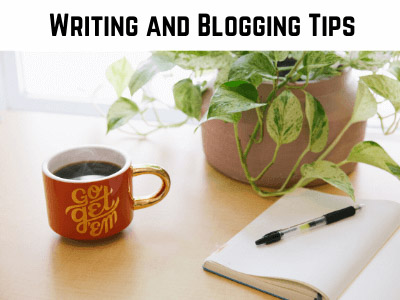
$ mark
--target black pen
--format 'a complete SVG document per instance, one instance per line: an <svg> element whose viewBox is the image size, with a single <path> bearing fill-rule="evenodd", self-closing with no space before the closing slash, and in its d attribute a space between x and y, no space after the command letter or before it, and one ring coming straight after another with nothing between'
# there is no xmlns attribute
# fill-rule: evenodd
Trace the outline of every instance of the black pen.
<svg viewBox="0 0 400 300"><path fill-rule="evenodd" d="M354 206L351 206L338 210L332 212L306 222L289 227L288 228L274 231L267 234L262 237L255 242L256 245L267 244L271 244L280 241L282 238L291 236L295 234L305 232L311 229L327 225L352 216L365 205L362 204Z"/></svg>

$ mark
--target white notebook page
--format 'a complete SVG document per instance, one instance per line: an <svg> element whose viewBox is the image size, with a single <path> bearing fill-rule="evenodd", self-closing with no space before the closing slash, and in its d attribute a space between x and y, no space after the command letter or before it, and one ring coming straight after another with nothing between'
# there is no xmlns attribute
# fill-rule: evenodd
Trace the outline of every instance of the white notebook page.
<svg viewBox="0 0 400 300"><path fill-rule="evenodd" d="M367 205L354 216L330 225L296 236L281 240L275 244L256 246L254 242L268 232L297 224L347 206L354 204L350 198L322 193L306 189L300 189L294 193L283 197L258 217L227 243L223 249L213 254L207 259L226 266L235 271L258 276L287 279L306 284L321 292L330 299L337 299L352 282L400 225L400 205L391 201L368 200L359 202Z"/></svg>
<svg viewBox="0 0 400 300"><path fill-rule="evenodd" d="M400 295L400 286L399 282L400 276L400 230L398 230L394 235L376 255L344 293L340 298L342 300L348 300L361 299L365 300L388 299L399 299Z"/></svg>

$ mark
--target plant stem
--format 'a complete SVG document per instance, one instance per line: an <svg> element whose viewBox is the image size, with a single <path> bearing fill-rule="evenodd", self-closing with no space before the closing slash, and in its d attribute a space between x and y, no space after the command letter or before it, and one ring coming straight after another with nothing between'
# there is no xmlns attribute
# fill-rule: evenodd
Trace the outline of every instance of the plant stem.
<svg viewBox="0 0 400 300"><path fill-rule="evenodd" d="M302 62L306 53L305 51L302 56L296 63L291 70L285 77L285 78L282 82L278 84L274 84L274 88L268 96L266 102L267 103L271 102L275 96L277 91L287 84L292 75L295 73ZM255 138L260 128L260 126L264 125L259 123L261 122L257 122L248 142L248 143L244 151L244 157L246 158L255 140ZM266 110L267 106L264 106L261 110L262 113Z"/></svg>
<svg viewBox="0 0 400 300"><path fill-rule="evenodd" d="M281 66L283 67L278 67L278 71L284 71L292 69L293 66Z"/></svg>
<svg viewBox="0 0 400 300"><path fill-rule="evenodd" d="M257 181L262 178L262 177L275 162L280 145L278 144L277 144L275 149L273 157L270 163L260 172L258 176L254 178L253 176L251 179L253 181Z"/></svg>
<svg viewBox="0 0 400 300"><path fill-rule="evenodd" d="M347 130L352 124L351 119L345 126L335 139L324 152L320 155L316 161L320 161L324 159L334 148L340 140L344 134ZM298 182L302 181L302 185L300 186L304 186L308 184L314 180L314 179L302 179ZM344 162L341 162L340 166L348 162L346 161L342 161Z"/></svg>
<svg viewBox="0 0 400 300"><path fill-rule="evenodd" d="M395 126L391 132L388 134L392 134L396 131L400 124L400 120L398 120Z"/></svg>
<svg viewBox="0 0 400 300"><path fill-rule="evenodd" d="M263 126L258 120L256 124L252 134L251 135L247 145L244 151L244 155L246 158L254 142L254 140L260 128L260 126ZM268 103L272 101L272 100L275 96L277 91L285 85L288 81L288 79L286 79L278 85L271 92L268 96L266 102ZM265 106L261 108L261 112L264 113L267 106Z"/></svg>
<svg viewBox="0 0 400 300"><path fill-rule="evenodd" d="M262 124L260 126L260 123L257 119L257 123L251 135L245 150L244 151L244 157L247 157L248 154L254 141L255 137L257 134L259 129Z"/></svg>
<svg viewBox="0 0 400 300"><path fill-rule="evenodd" d="M392 117L396 115L396 113L393 113L385 116L381 116L382 119L384 119Z"/></svg>
<svg viewBox="0 0 400 300"><path fill-rule="evenodd" d="M247 157L252 146L255 142L258 143L262 141L263 137L263 125L264 113L268 106L265 106L257 111L258 120L255 126L244 151L243 151L238 131L238 123L234 123L234 130L236 143L239 156L242 167L246 177L253 189L259 195L263 197L270 196L278 196L283 195L290 192L300 184L302 184L304 180L300 180L296 185L289 189L283 191L284 187L280 190L275 192L271 192L263 191L255 184L255 181L259 180L273 164L275 162L277 154L279 148L278 144L275 150L274 155L271 161L261 172L258 176L254 178L250 175L247 164ZM273 80L273 90L269 94L266 100L266 103L270 103L276 95L277 91L286 85L290 80L293 75L301 64L305 56L306 52L304 52L301 57L286 76L282 82L278 84L279 79ZM256 141L256 138L261 126L261 131L260 136ZM305 153L301 155L305 156ZM298 162L296 168L300 162Z"/></svg>
<svg viewBox="0 0 400 300"><path fill-rule="evenodd" d="M397 118L397 114L394 114L394 118L393 122L387 130L388 131L384 132L384 135L388 135L393 133L397 128L398 126L398 121L396 124Z"/></svg>
<svg viewBox="0 0 400 300"><path fill-rule="evenodd" d="M306 180L302 178L293 186L292 187L285 190L280 191L268 192L260 190L260 192L258 192L259 195L264 197L281 196L292 192L299 187L302 187L309 183L305 181Z"/></svg>
<svg viewBox="0 0 400 300"><path fill-rule="evenodd" d="M299 157L292 169L291 171L286 179L286 180L279 190L280 191L284 190L284 189L292 177L294 173L297 169L300 163L306 154L309 152L310 147L309 144Z"/></svg>
<svg viewBox="0 0 400 300"><path fill-rule="evenodd" d="M134 127L131 123L128 123L128 126L134 131L134 135L140 136L141 137L145 137L150 134L160 129L158 128L154 128L146 132L141 132ZM132 132L130 132L121 128L118 128L119 131L129 134L132 134Z"/></svg>
<svg viewBox="0 0 400 300"><path fill-rule="evenodd" d="M233 124L234 126L234 130L236 143L240 161L246 177L253 189L261 196L263 195L263 193L251 179L251 175L250 175L242 149L241 143L238 132L238 124L237 122Z"/></svg>
<svg viewBox="0 0 400 300"><path fill-rule="evenodd" d="M286 190L270 192L261 190L255 183L250 174L247 165L242 148L240 139L238 133L238 123L233 123L234 126L235 138L238 152L240 161L245 174L246 178L255 192L260 196L263 197L277 196L281 196L291 192L297 188L298 187L303 186L306 184L304 179L300 179L298 183L292 187Z"/></svg>
<svg viewBox="0 0 400 300"><path fill-rule="evenodd" d="M141 111L140 110L140 115L142 120L147 126L152 127L156 127L156 125L150 123L145 119L144 114L147 110L147 107L145 110Z"/></svg>
<svg viewBox="0 0 400 300"><path fill-rule="evenodd" d="M260 128L260 132L259 137L256 141L255 139L255 143L261 143L263 139L264 133L264 126L262 126L263 122L263 115L264 115L262 111L261 111L259 107L257 107L256 110L257 115L258 119L258 123L261 124Z"/></svg>
<svg viewBox="0 0 400 300"><path fill-rule="evenodd" d="M168 124L160 125L159 127L160 129L164 128L168 128L179 127L187 123L190 118L191 117L189 117L185 118L183 121L176 123Z"/></svg>
<svg viewBox="0 0 400 300"><path fill-rule="evenodd" d="M322 160L330 153L340 140L344 134L347 130L352 124L351 119L345 126L342 130L337 136L335 139L324 152L320 155L316 161L318 161Z"/></svg>
<svg viewBox="0 0 400 300"><path fill-rule="evenodd" d="M309 74L307 74L306 80L304 84L300 86L289 86L286 88L293 89L299 89L303 90L308 86L309 82Z"/></svg>
<svg viewBox="0 0 400 300"><path fill-rule="evenodd" d="M185 124L189 120L189 116L182 121L177 123L167 124L161 124L154 126L151 127L155 127L150 130L146 132L141 132L134 127L131 123L128 123L129 127L133 130L135 131L135 135L138 135L142 137L145 137L150 134L161 129L179 127ZM120 131L125 133L129 133L129 132L120 128L119 129Z"/></svg>
<svg viewBox="0 0 400 300"><path fill-rule="evenodd" d="M296 63L291 70L285 77L286 78L290 78L294 73L295 71L296 73L297 69L302 62L305 56L306 52L307 53L306 51L304 52L303 53L301 57Z"/></svg>
<svg viewBox="0 0 400 300"><path fill-rule="evenodd" d="M382 132L385 133L385 130L383 120L383 118L378 112L377 115L380 121L380 124Z"/></svg>
<svg viewBox="0 0 400 300"><path fill-rule="evenodd" d="M163 126L164 125L161 120L157 111L154 106L152 106L152 110L155 116L157 121L159 124L159 125Z"/></svg>

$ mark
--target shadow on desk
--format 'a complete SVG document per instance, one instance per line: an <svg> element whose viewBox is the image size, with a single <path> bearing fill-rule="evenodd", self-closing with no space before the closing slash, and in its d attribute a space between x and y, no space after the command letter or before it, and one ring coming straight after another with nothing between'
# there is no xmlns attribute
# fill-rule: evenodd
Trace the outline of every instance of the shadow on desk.
<svg viewBox="0 0 400 300"><path fill-rule="evenodd" d="M61 244L78 247L88 247L90 248L99 247L114 243L117 243L118 240L125 238L126 234L123 230L120 232L107 238L98 240L85 241L75 240L63 237L60 237L58 241L60 245Z"/></svg>
<svg viewBox="0 0 400 300"><path fill-rule="evenodd" d="M51 265L49 269L52 274L48 277L52 278L51 291L52 299L100 299L104 298L113 299L118 299L118 293L119 291L125 295L135 289L132 279L135 276L128 270L134 270L138 257L135 257L135 248L141 247L139 244L131 242L135 234L131 230L127 229L122 232L112 237L98 241L76 241L61 237L55 240L51 252ZM129 274L132 276L124 276L121 274ZM120 291L122 285L124 290Z"/></svg>

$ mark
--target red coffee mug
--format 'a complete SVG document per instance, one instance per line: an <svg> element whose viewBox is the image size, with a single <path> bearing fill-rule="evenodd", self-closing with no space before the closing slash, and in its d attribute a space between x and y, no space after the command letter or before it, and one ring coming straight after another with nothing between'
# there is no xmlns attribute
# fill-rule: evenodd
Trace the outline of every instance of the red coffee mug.
<svg viewBox="0 0 400 300"><path fill-rule="evenodd" d="M92 240L105 238L113 235L121 231L131 223L133 216L133 210L148 207L161 201L168 193L170 186L170 179L168 173L161 167L154 165L138 165L132 166L130 160L126 154L111 147L96 145L88 145L63 151L55 155L45 162L42 168L48 215L49 225L57 233L65 237L78 240ZM121 167L118 171L110 175L97 179L87 179L80 180L63 178L55 175L56 172L66 166L88 161L109 163ZM152 174L158 176L162 181L161 188L153 195L141 198L134 198L132 191L132 177L144 174Z"/></svg>

